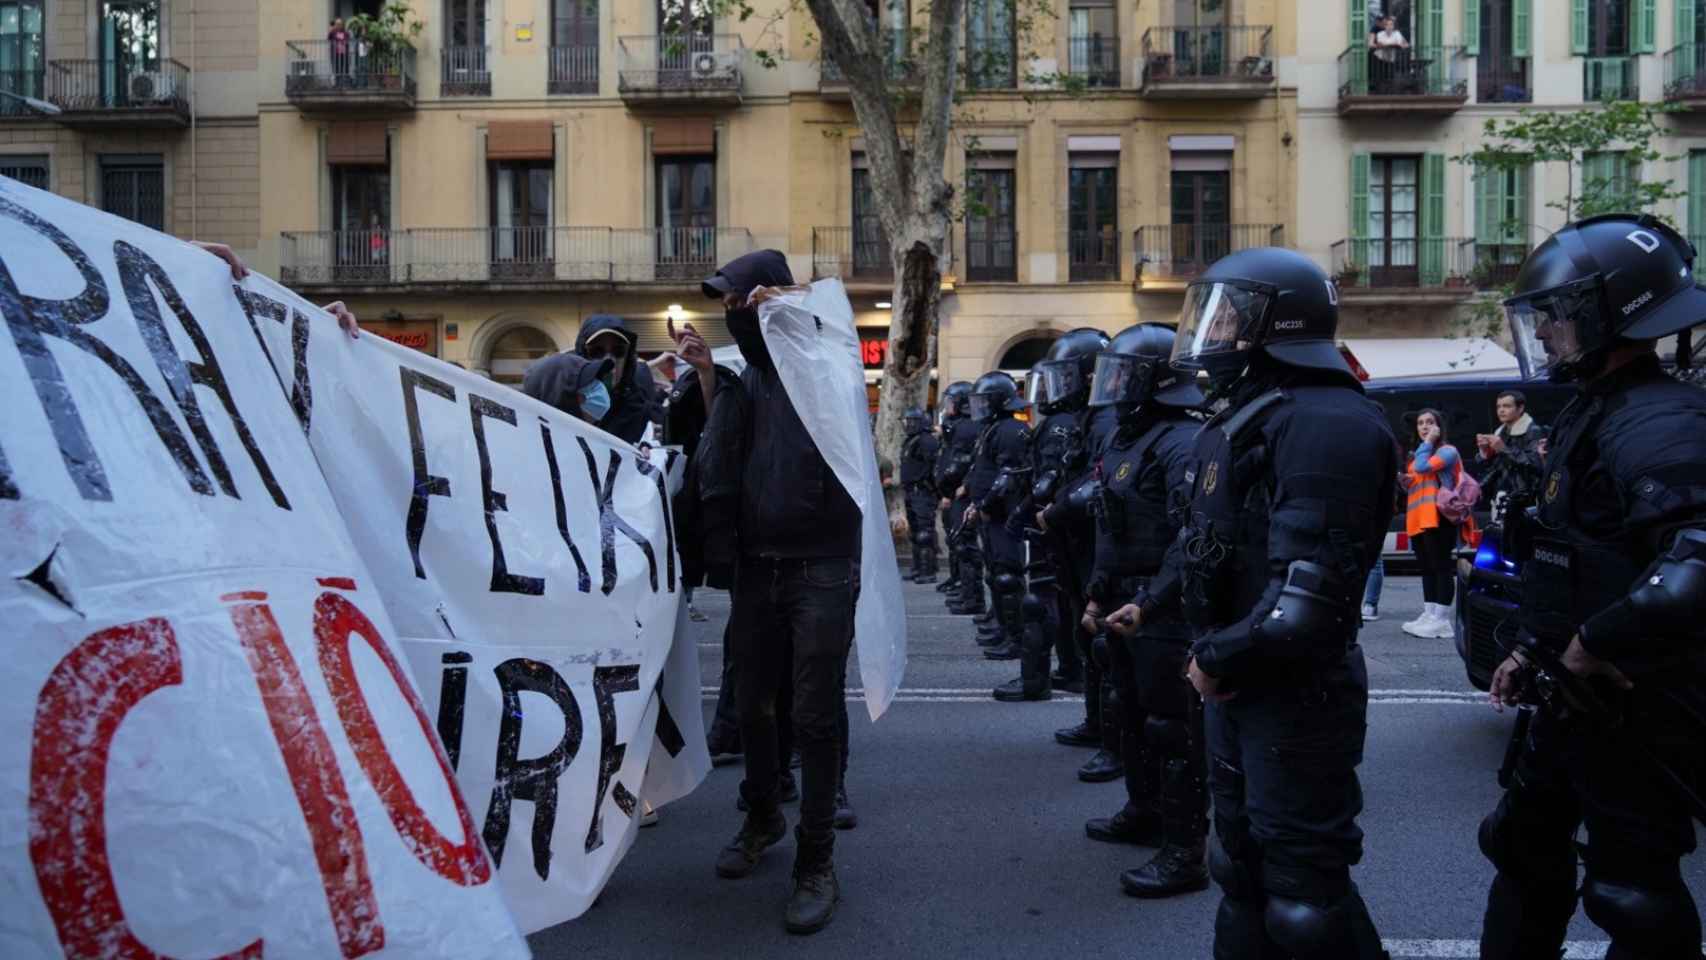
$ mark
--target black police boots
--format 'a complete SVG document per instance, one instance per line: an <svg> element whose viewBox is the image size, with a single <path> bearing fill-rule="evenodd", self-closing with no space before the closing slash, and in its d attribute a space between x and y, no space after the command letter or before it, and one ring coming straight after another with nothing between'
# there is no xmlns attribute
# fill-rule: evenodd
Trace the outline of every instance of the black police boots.
<svg viewBox="0 0 1706 960"><path fill-rule="evenodd" d="M1086 834L1090 839L1110 843L1120 843L1153 847L1161 845L1163 838L1162 819L1159 813L1153 810L1141 811L1128 802L1113 817L1091 819L1085 823Z"/></svg>
<svg viewBox="0 0 1706 960"><path fill-rule="evenodd" d="M718 877L736 879L748 876L755 868L763 851L781 841L787 832L786 821L780 810L773 808L768 814L749 812L735 838L719 854L715 867Z"/></svg>
<svg viewBox="0 0 1706 960"><path fill-rule="evenodd" d="M1055 730L1054 737L1058 743L1068 746L1083 747L1099 747L1101 743L1100 731L1086 720L1072 727Z"/></svg>
<svg viewBox="0 0 1706 960"><path fill-rule="evenodd" d="M919 584L934 584L937 579L937 568L936 551L930 547L923 547L915 550L916 568L915 575L910 579Z"/></svg>
<svg viewBox="0 0 1706 960"><path fill-rule="evenodd" d="M796 828L797 854L793 872L794 890L785 910L786 929L793 934L812 934L824 928L832 919L839 900L839 886L833 870L833 838L820 843L810 842L801 828Z"/></svg>
<svg viewBox="0 0 1706 960"><path fill-rule="evenodd" d="M1156 899L1207 889L1210 878L1205 863L1207 828L1207 813L1203 782L1186 760L1168 760L1162 779L1161 800L1161 828L1164 842L1156 856L1142 867L1122 872L1119 883L1126 894L1139 898Z"/></svg>

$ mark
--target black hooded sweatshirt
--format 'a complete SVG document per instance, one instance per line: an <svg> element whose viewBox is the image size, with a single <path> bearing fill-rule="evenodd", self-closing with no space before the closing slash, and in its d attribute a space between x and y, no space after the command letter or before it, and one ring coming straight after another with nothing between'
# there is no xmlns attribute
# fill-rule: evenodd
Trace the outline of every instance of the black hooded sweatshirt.
<svg viewBox="0 0 1706 960"><path fill-rule="evenodd" d="M628 348L623 362L625 369L620 381L611 390L612 409L596 425L628 443L637 443L644 435L648 423L661 419L661 400L649 366L637 358L637 339L620 317L600 313L584 320L576 340L575 353L584 356L588 342L600 331L613 330L627 342Z"/></svg>
<svg viewBox="0 0 1706 960"><path fill-rule="evenodd" d="M741 555L750 558L859 558L861 547L861 514L825 461L792 405L763 340L756 308L744 307L726 312L727 325L748 364L740 379L747 402L738 526ZM795 283L782 254L770 249L741 256L717 271L742 301L758 286L789 286ZM707 283L706 293L717 292Z"/></svg>

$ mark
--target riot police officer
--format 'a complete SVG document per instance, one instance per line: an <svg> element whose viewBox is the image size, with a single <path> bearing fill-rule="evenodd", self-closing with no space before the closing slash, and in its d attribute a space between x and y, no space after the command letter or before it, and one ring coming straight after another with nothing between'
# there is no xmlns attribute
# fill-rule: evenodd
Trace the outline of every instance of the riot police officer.
<svg viewBox="0 0 1706 960"><path fill-rule="evenodd" d="M1519 647L1494 675L1494 704L1529 703L1502 780L1507 792L1480 828L1480 845L1497 870L1488 898L1480 955L1491 960L1559 955L1577 899L1577 829L1588 828L1580 895L1588 917L1612 937L1608 958L1700 958L1701 923L1680 872L1679 859L1696 848L1692 818L1704 815L1698 794L1706 611L1706 392L1664 374L1653 341L1706 321L1706 292L1695 285L1693 246L1670 228L1649 217L1610 214L1567 226L1536 248L1522 267L1505 309L1525 377L1579 383L1579 392L1555 422L1534 509L1511 512L1504 549L1523 565Z"/></svg>
<svg viewBox="0 0 1706 960"><path fill-rule="evenodd" d="M938 452L932 473L933 486L940 498L938 506L944 534L956 530L959 522L953 514L953 500L956 490L963 481L963 468L957 476L952 473L957 460L953 445L953 437L956 426L969 420L969 399L971 383L957 380L946 387L941 394L941 419ZM937 585L937 592L953 596L961 587L959 559L953 543L944 543L940 552L947 560L949 577ZM969 469L969 455L964 462L964 467ZM967 447L968 451L976 444L973 436L973 443Z"/></svg>
<svg viewBox="0 0 1706 960"><path fill-rule="evenodd" d="M1207 888L1209 877L1204 863L1208 807L1201 706L1183 673L1190 642L1189 630L1177 601L1155 609L1139 630L1125 626L1137 613L1130 603L1158 571L1183 519L1183 489L1200 421L1191 414L1205 399L1193 380L1170 368L1174 330L1159 324L1140 324L1119 333L1096 363L1090 404L1117 408L1120 426L1100 462L1101 492L1096 501L1095 564L1088 589L1090 616L1114 609L1108 620L1111 672L1119 692L1127 802L1113 817L1089 822L1085 829L1091 838L1162 847L1147 865L1121 874L1121 887L1134 897L1159 898Z"/></svg>
<svg viewBox="0 0 1706 960"><path fill-rule="evenodd" d="M975 525L967 523L966 518L971 502L966 486L983 427L972 415L972 384L966 383L958 409L962 415L954 420L945 437L939 464L940 479L937 485L947 503L947 547L957 559L959 588L947 597L948 610L953 614L981 616L986 612L983 576L983 560ZM949 387L950 397L959 384Z"/></svg>
<svg viewBox="0 0 1706 960"><path fill-rule="evenodd" d="M1010 511L1018 504L1029 481L1028 452L1028 429L1013 416L1026 407L1015 380L1005 372L993 371L976 380L971 397L971 417L981 427L975 457L965 483L970 502L964 520L975 528L987 568L995 631L978 633L978 645L988 647L984 654L991 659L1013 659L1018 656L1024 588L1024 544L1018 537L1009 532L1006 524Z"/></svg>
<svg viewBox="0 0 1706 960"><path fill-rule="evenodd" d="M1023 537L1030 545L1025 573L1026 593L1021 604L1023 631L1020 647L1020 676L994 689L994 699L1007 702L1050 699L1052 688L1050 668L1052 651L1063 646L1061 632L1074 630L1066 594L1079 591L1065 543L1037 525L1036 512L1052 503L1058 492L1085 459L1087 402L1096 355L1109 343L1106 333L1093 328L1077 328L1055 340L1045 358L1034 365L1027 380L1027 400L1040 416L1029 431L1031 482L1026 496L1007 518L1008 532Z"/></svg>
<svg viewBox="0 0 1706 960"><path fill-rule="evenodd" d="M906 439L901 452L900 482L903 488L907 518L913 545L912 574L910 578L915 583L934 583L937 575L936 546L936 499L933 486L932 473L939 450L939 443L931 431L929 417L922 408L915 407L908 410L903 419Z"/></svg>
<svg viewBox="0 0 1706 960"><path fill-rule="evenodd" d="M1186 480L1190 498L1181 531L1160 573L1125 615L1146 626L1179 594L1194 637L1188 673L1204 702L1216 839L1209 870L1224 891L1214 929L1216 960L1277 956L1362 960L1384 956L1378 935L1349 873L1362 854L1358 777L1366 726L1367 672L1357 637L1361 586L1380 550L1391 514L1398 459L1396 442L1379 407L1366 399L1335 345L1338 291L1316 263L1291 250L1263 248L1231 253L1187 287L1172 359L1186 374L1207 373L1210 394L1228 405L1200 430Z"/></svg>

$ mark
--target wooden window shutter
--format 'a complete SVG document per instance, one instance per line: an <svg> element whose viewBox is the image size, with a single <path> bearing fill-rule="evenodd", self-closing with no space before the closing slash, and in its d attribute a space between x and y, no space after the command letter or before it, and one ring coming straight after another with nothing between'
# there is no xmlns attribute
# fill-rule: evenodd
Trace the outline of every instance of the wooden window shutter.
<svg viewBox="0 0 1706 960"><path fill-rule="evenodd" d="M334 165L384 165L388 162L387 139L387 128L383 121L369 122L343 122L330 124L327 141L327 163Z"/></svg>
<svg viewBox="0 0 1706 960"><path fill-rule="evenodd" d="M553 128L550 120L524 120L520 121L493 121L488 124L486 153L489 160L550 160L554 157Z"/></svg>
<svg viewBox="0 0 1706 960"><path fill-rule="evenodd" d="M711 118L665 118L656 122L652 134L652 151L655 156L686 155L709 155L715 153L715 127Z"/></svg>

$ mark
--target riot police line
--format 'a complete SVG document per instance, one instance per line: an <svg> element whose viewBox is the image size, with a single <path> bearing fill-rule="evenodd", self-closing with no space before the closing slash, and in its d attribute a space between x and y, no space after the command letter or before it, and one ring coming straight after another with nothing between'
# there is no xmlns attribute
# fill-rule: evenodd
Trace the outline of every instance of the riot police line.
<svg viewBox="0 0 1706 960"><path fill-rule="evenodd" d="M1302 254L1258 248L1225 256L1188 286L1177 327L1144 322L1111 336L1086 327L1064 334L1029 374L1025 391L999 370L944 389L939 443L923 410L912 411L902 465L918 582L935 582L939 555L950 573L940 586L951 612L975 617L985 657L1019 662L1019 677L992 692L1001 701L1045 700L1056 686L1085 693L1086 719L1055 738L1098 750L1078 773L1085 780L1125 779L1126 801L1115 814L1085 824L1091 839L1158 848L1152 859L1118 878L1128 895L1158 899L1219 884L1214 957L1361 960L1387 956L1350 873L1363 853L1359 780L1369 697L1358 603L1392 516L1402 454L1381 409L1368 399L1337 348L1338 293L1330 277ZM1565 226L1528 256L1504 309L1525 379L1575 383L1578 394L1559 418L1535 494L1506 512L1504 556L1523 565L1520 616L1499 635L1505 657L1492 682L1494 705L1520 711L1500 780L1505 795L1480 826L1480 846L1497 871L1487 899L1480 956L1502 960L1559 957L1578 899L1619 960L1700 958L1701 922L1679 868L1706 813L1700 783L1706 704L1702 651L1706 606L1706 393L1662 369L1655 341L1677 335L1679 363L1687 364L1689 328L1706 319L1706 292L1695 285L1693 246L1654 218L1613 214ZM1014 416L1029 406L1036 412L1030 428ZM938 550L933 505L947 538Z"/></svg>

